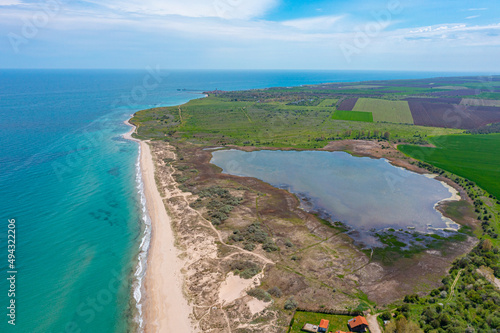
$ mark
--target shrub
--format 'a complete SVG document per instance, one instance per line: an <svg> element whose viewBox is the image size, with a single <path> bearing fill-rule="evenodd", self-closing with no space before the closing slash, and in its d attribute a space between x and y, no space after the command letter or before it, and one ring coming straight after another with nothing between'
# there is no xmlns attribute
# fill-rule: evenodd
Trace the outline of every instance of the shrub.
<svg viewBox="0 0 500 333"><path fill-rule="evenodd" d="M404 301L406 303L418 303L419 299L419 296L416 294L412 294L414 295L409 295L405 296Z"/></svg>
<svg viewBox="0 0 500 333"><path fill-rule="evenodd" d="M271 295L275 297L280 298L282 296L282 292L279 287L275 287L277 286L270 288L267 292Z"/></svg>
<svg viewBox="0 0 500 333"><path fill-rule="evenodd" d="M249 279L256 275L260 272L260 267L256 264L253 262L246 260L247 261L241 260L231 263L230 266L231 270L237 275L238 275L242 278L247 279Z"/></svg>
<svg viewBox="0 0 500 333"><path fill-rule="evenodd" d="M272 300L271 295L267 292L260 288L255 288L248 291L247 292L248 296L249 295L265 302L269 302Z"/></svg>
<svg viewBox="0 0 500 333"><path fill-rule="evenodd" d="M256 245L252 243L248 243L248 242L244 244L244 249L248 251L253 251L255 249Z"/></svg>
<svg viewBox="0 0 500 333"><path fill-rule="evenodd" d="M268 240L264 245L263 243L263 249L267 252L271 252L279 250L279 248L272 240Z"/></svg>
<svg viewBox="0 0 500 333"><path fill-rule="evenodd" d="M297 303L294 299L295 298L291 297L289 299L285 301L284 308L284 309L288 310L292 310L296 308L297 308L298 304Z"/></svg>
<svg viewBox="0 0 500 333"><path fill-rule="evenodd" d="M390 320L392 317L391 313L388 311L386 311L380 315L380 318L385 321Z"/></svg>
<svg viewBox="0 0 500 333"><path fill-rule="evenodd" d="M236 197L232 196L228 190L224 189L219 186L214 186L202 190L197 193L200 199L203 198L211 198L206 205L209 212L210 220L214 225L220 224L228 218L228 214L232 211L234 207L240 204L243 199Z"/></svg>

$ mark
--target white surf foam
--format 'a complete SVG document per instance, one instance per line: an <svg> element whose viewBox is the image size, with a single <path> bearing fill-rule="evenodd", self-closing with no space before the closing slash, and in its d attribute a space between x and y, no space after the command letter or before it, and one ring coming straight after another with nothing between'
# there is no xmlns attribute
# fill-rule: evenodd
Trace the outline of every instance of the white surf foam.
<svg viewBox="0 0 500 333"><path fill-rule="evenodd" d="M146 271L147 259L151 238L151 221L146 206L146 199L144 191L144 185L142 179L142 172L140 164L141 152L141 148L139 144L139 152L136 164L136 176L137 190L140 197L142 212L142 220L144 227L143 237L139 246L139 250L137 267L134 274L135 278L133 285L133 294L137 311L137 313L134 319L138 326L138 332L144 332L144 322L142 308L143 304L143 300L142 296L144 291L143 280Z"/></svg>

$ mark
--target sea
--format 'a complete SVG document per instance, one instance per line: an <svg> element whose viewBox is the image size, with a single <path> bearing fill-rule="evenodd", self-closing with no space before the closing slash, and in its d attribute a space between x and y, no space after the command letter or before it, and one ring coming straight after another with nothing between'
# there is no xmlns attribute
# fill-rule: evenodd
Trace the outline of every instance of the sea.
<svg viewBox="0 0 500 333"><path fill-rule="evenodd" d="M149 67L138 70L22 70L0 69L0 313L0 332L68 332L138 332L143 328L142 309L144 294L142 286L150 234L150 223L146 212L138 161L139 145L121 137L130 128L123 123L136 111L147 108L180 104L203 96L202 92L212 90L236 90L333 82L347 82L382 79L409 79L442 76L457 76L465 73L346 71L260 71L170 70Z"/></svg>

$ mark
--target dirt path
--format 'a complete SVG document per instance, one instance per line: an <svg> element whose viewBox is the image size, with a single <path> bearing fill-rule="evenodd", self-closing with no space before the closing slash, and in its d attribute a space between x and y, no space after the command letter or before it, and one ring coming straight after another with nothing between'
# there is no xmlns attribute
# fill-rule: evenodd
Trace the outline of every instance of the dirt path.
<svg viewBox="0 0 500 333"><path fill-rule="evenodd" d="M446 303L450 302L454 294L455 288L456 285L460 277L461 273L463 270L464 269L460 269L450 289L450 293L446 301Z"/></svg>
<svg viewBox="0 0 500 333"><path fill-rule="evenodd" d="M182 125L183 122L182 113L180 105L179 107L178 105L179 117Z"/></svg>
<svg viewBox="0 0 500 333"><path fill-rule="evenodd" d="M220 243L237 251L219 259L225 260L237 255L245 254L250 255L264 263L260 274L263 275L267 265L274 265L275 263L264 256L241 248L235 245L229 244L225 242L221 233L210 221L206 220L200 212L190 206L190 202L187 198L193 194L180 191L177 186L178 185L173 176L175 169L171 166L168 167L169 172L167 174L168 182L176 185L174 190L167 191L166 195L161 198L164 200L174 198L178 198L185 202L186 206L186 210L195 214L200 218L200 222L205 226L211 229L215 233L216 237ZM219 301L209 306L203 315L197 320L198 324L207 316L214 307L222 310L225 325L227 326L227 332L232 332L231 325L227 312L224 308L224 301ZM174 159L178 158L174 153Z"/></svg>
<svg viewBox="0 0 500 333"><path fill-rule="evenodd" d="M373 333L382 333L382 331L377 320L377 318L379 314L375 315L367 315L367 317L366 317L369 327L370 332Z"/></svg>
<svg viewBox="0 0 500 333"><path fill-rule="evenodd" d="M247 118L250 123L254 123L253 122L246 111L244 110L246 109L242 108L241 109Z"/></svg>
<svg viewBox="0 0 500 333"><path fill-rule="evenodd" d="M181 192L176 195L171 196L174 197L182 197L183 201L187 204L187 209L193 212L199 216L202 220L204 225L212 229L216 234L219 241L224 245L228 247L233 248L239 251L238 253L244 253L258 258L267 264L274 264L274 262L265 257L261 255L241 248L235 245L227 244L223 239L221 234L215 227L212 223L204 218L200 212L190 207L189 204L190 204L186 197L193 194L189 193L183 193ZM173 173L173 167L170 167L171 171L169 175L170 180L176 184L175 180L172 175Z"/></svg>

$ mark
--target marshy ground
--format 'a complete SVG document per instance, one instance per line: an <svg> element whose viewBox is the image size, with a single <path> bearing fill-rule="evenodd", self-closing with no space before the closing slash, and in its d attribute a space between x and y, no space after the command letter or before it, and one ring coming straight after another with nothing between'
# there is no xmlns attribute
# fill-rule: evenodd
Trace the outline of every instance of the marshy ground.
<svg viewBox="0 0 500 333"><path fill-rule="evenodd" d="M441 285L441 280L456 257L469 251L476 243L474 238L465 235L464 241L446 242L434 249L421 251L408 257L401 253L392 253L389 260L383 260L356 247L340 226L336 227L301 209L299 200L290 193L253 178L237 177L221 173L219 168L209 163L212 154L202 147L186 143L178 143L174 146L162 141L151 142L152 151L157 164L157 180L167 208L172 217L179 247L184 251L187 296L195 307L195 319L203 330L209 332L262 332L285 332L292 314L292 310L284 310L285 303L292 298L302 308L313 310L336 309L354 309L363 310L392 303L411 293L427 292ZM347 150L355 154L388 158L400 165L420 171L387 142L339 141L326 146L325 150ZM262 300L248 295L245 290L258 288L252 293ZM249 278L246 285L242 278L235 279L234 274ZM226 291L230 283L232 292Z"/></svg>

